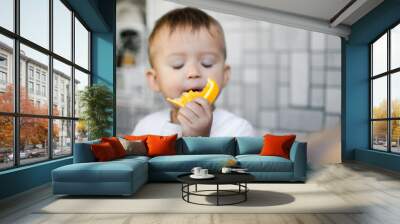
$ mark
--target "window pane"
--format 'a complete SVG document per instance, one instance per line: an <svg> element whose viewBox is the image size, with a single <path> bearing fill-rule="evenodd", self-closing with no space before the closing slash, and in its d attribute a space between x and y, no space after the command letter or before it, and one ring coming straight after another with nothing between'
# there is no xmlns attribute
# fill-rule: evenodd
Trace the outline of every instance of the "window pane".
<svg viewBox="0 0 400 224"><path fill-rule="evenodd" d="M65 64L55 59L53 61L53 115L61 116L66 117L72 117L72 83L71 66Z"/></svg>
<svg viewBox="0 0 400 224"><path fill-rule="evenodd" d="M79 142L83 142L88 140L88 131L87 127L86 122L82 121L84 120L78 120L80 121L75 121L75 143Z"/></svg>
<svg viewBox="0 0 400 224"><path fill-rule="evenodd" d="M13 56L13 40L2 35L0 35L0 111L5 112L14 112L14 89Z"/></svg>
<svg viewBox="0 0 400 224"><path fill-rule="evenodd" d="M53 25L53 51L58 54L70 60L71 60L71 50L72 26L71 22L72 14L70 10L59 0L53 0L53 18L54 16Z"/></svg>
<svg viewBox="0 0 400 224"><path fill-rule="evenodd" d="M391 30L391 69L394 69L400 67L400 24Z"/></svg>
<svg viewBox="0 0 400 224"><path fill-rule="evenodd" d="M395 120L391 121L391 151L393 152L400 153L400 120Z"/></svg>
<svg viewBox="0 0 400 224"><path fill-rule="evenodd" d="M373 149L381 150L383 151L387 151L387 121L373 121L372 124L372 131Z"/></svg>
<svg viewBox="0 0 400 224"><path fill-rule="evenodd" d="M30 40L43 47L48 48L49 44L49 0L34 0L36 1L28 0L20 0L20 30L21 36L25 37L26 39Z"/></svg>
<svg viewBox="0 0 400 224"><path fill-rule="evenodd" d="M53 157L58 157L72 154L72 121L70 120L53 120Z"/></svg>
<svg viewBox="0 0 400 224"><path fill-rule="evenodd" d="M13 24L14 11L13 6L13 0L1 0L0 7L0 26L7 29L11 31L14 31Z"/></svg>
<svg viewBox="0 0 400 224"><path fill-rule="evenodd" d="M22 113L29 114L33 114L48 115L48 106L49 102L48 91L48 56L33 49L21 44L20 83L21 81L20 96L20 109Z"/></svg>
<svg viewBox="0 0 400 224"><path fill-rule="evenodd" d="M378 78L372 81L373 87L372 92L373 90L373 118L386 118L387 116L387 78L386 76Z"/></svg>
<svg viewBox="0 0 400 224"><path fill-rule="evenodd" d="M81 113L81 107L79 106L80 98L80 94L85 88L85 87L89 85L89 75L80 71L81 70L75 69L75 117L79 117Z"/></svg>
<svg viewBox="0 0 400 224"><path fill-rule="evenodd" d="M13 148L13 118L9 116L0 116L0 127L1 125L0 132L0 170L5 168L12 167L14 163Z"/></svg>
<svg viewBox="0 0 400 224"><path fill-rule="evenodd" d="M89 69L89 54L88 50L89 46L89 34L85 27L83 26L77 18L75 18L75 63L86 69Z"/></svg>
<svg viewBox="0 0 400 224"><path fill-rule="evenodd" d="M400 76L400 72L396 73L391 75L391 116L400 118Z"/></svg>
<svg viewBox="0 0 400 224"><path fill-rule="evenodd" d="M48 159L49 158L48 149L48 119L39 118L21 117L20 120L20 164L26 164Z"/></svg>
<svg viewBox="0 0 400 224"><path fill-rule="evenodd" d="M381 37L372 45L373 49L372 56L373 64L373 76L387 71L387 34L386 34Z"/></svg>

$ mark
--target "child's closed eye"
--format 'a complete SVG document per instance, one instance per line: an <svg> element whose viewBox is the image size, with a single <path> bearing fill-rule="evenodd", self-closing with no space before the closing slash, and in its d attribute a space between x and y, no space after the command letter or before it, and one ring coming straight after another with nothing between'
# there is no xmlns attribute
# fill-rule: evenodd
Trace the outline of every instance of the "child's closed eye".
<svg viewBox="0 0 400 224"><path fill-rule="evenodd" d="M176 64L172 65L172 67L174 70L178 70L182 68L184 65L185 64Z"/></svg>
<svg viewBox="0 0 400 224"><path fill-rule="evenodd" d="M213 66L214 64L214 60L213 60L209 58L206 58L201 61L201 65L206 68L209 68Z"/></svg>
<svg viewBox="0 0 400 224"><path fill-rule="evenodd" d="M213 63L207 63L203 62L201 63L203 67L208 68L212 67L213 65Z"/></svg>

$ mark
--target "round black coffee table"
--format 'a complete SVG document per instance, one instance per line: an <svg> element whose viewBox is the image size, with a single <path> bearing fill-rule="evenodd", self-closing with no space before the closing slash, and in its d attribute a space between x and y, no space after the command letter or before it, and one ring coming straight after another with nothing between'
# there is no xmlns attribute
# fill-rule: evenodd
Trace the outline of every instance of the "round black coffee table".
<svg viewBox="0 0 400 224"><path fill-rule="evenodd" d="M217 205L217 206L238 204L247 200L247 193L249 190L246 184L255 180L255 178L253 175L246 173L230 173L226 174L218 173L213 174L215 177L211 179L194 179L190 177L191 173L186 174L178 175L177 180L182 183L181 192L182 190L182 199L187 202L190 203L202 205ZM216 204L207 204L197 203L190 200L190 196L216 197ZM229 197L231 196L241 196L240 200L229 203L221 203L220 201L221 197ZM216 190L198 190L196 185L216 185ZM234 185L238 186L238 190L226 190L220 189L220 185ZM190 191L190 186L195 185L195 191ZM209 192L215 192L215 194L204 194Z"/></svg>

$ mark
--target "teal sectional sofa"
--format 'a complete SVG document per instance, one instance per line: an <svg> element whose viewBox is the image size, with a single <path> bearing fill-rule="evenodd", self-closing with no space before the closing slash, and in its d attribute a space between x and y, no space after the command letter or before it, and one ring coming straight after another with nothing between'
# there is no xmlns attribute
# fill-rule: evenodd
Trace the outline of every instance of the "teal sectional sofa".
<svg viewBox="0 0 400 224"><path fill-rule="evenodd" d="M307 144L296 141L292 146L289 159L273 156L258 156L263 145L263 137L185 137L177 139L177 155L152 157L140 156L129 156L116 160L104 162L96 162L89 145L100 142L96 141L75 144L74 163L52 170L52 185L54 194L83 195L132 195L143 185L147 182L175 181L178 175L189 172L194 167L199 166L208 169L212 172L219 172L228 160L235 159L242 168L247 168L249 172L255 176L257 182L305 182L307 166Z"/></svg>

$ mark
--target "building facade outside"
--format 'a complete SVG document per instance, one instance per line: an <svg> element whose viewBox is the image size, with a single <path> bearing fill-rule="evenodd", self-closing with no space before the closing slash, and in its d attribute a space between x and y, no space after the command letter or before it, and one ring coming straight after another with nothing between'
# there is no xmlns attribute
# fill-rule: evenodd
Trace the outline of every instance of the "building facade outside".
<svg viewBox="0 0 400 224"><path fill-rule="evenodd" d="M21 113L47 115L49 106L49 70L48 66L32 58L26 56L25 52L21 50L20 59L20 87L21 91L20 106ZM53 115L61 117L72 117L72 88L71 73L58 70L54 67L53 78ZM53 157L71 154L72 130L72 121L63 119L53 119ZM13 48L0 41L0 96L7 94L7 90L13 92L14 86L13 59ZM20 157L24 164L34 162L35 157L41 157L48 154L48 141L45 135L46 140L44 144L29 144L25 145L21 149ZM12 147L5 147L9 149L2 149L2 164L7 166L7 162L12 162L13 158ZM24 132L24 122L29 118L21 118L21 130L23 136ZM34 122L47 122L48 119L40 119L33 118ZM78 96L76 104L80 104ZM79 85L79 80L74 83ZM14 102L10 98L8 102ZM79 110L77 110L77 116L79 116ZM26 99L22 95L26 94ZM0 104L5 104L4 100ZM24 102L25 99L30 102Z"/></svg>

